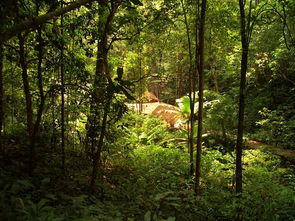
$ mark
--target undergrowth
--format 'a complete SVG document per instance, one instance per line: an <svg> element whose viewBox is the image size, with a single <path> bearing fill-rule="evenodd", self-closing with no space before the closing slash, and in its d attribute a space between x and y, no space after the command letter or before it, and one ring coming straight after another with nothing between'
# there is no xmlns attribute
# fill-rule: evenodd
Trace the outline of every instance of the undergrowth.
<svg viewBox="0 0 295 221"><path fill-rule="evenodd" d="M235 220L237 207L241 209L244 220L295 220L295 178L292 169L280 168L280 159L274 155L256 150L245 150L243 158L244 168L244 191L242 197L237 198L234 191L234 153L221 151L220 148L204 147L202 159L202 191L201 196L194 196L193 177L189 177L189 156L183 144L176 144L172 138L176 136L178 132L172 132L159 120L154 118L128 115L117 125L113 125L113 133L115 142L107 142L107 148L104 152L104 160L101 175L96 185L97 190L95 194L90 194L89 188L91 161L83 151L82 147L74 151L67 150L67 168L64 172L60 168L60 157L57 150L51 149L46 146L39 146L38 152L39 162L34 177L28 177L26 173L26 149L21 146L5 153L1 157L0 182L0 212L1 220L45 220L50 221L65 220L101 220L106 221L121 220L125 221L140 220L148 221L157 220L188 220Z"/></svg>

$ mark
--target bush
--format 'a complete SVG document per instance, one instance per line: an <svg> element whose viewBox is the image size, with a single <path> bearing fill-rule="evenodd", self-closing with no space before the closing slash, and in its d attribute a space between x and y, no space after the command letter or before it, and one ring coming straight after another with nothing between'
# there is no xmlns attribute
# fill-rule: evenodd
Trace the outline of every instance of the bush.
<svg viewBox="0 0 295 221"><path fill-rule="evenodd" d="M259 112L263 119L257 122L257 124L260 128L257 134L253 135L253 138L272 144L276 145L280 145L286 148L295 148L295 115L294 117L295 111L291 107L287 106L283 106L276 110L271 110L264 108Z"/></svg>

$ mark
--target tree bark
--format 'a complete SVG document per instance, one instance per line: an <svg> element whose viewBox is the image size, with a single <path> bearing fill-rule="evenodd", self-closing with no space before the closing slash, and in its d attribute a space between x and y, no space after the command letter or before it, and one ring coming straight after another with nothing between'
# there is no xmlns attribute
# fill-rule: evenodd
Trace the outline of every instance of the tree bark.
<svg viewBox="0 0 295 221"><path fill-rule="evenodd" d="M2 133L4 122L4 90L3 83L4 85L3 78L3 72L4 54L4 47L2 43L0 41L0 151L3 150L3 146ZM4 28L5 16L3 13L1 16L0 14L0 31L2 32Z"/></svg>
<svg viewBox="0 0 295 221"><path fill-rule="evenodd" d="M38 87L39 91L40 101L38 108L37 115L35 123L34 124L32 119L33 128L32 134L31 134L29 139L30 141L30 146L31 154L30 158L29 175L33 175L35 167L36 167L35 152L35 148L36 140L39 134L39 130L43 112L44 107L45 103L45 99L43 87L42 65L43 53L43 51L42 28L40 26L38 29L38 35L37 40L38 44L37 49L38 47L38 60L37 69ZM33 119L33 111L32 113L32 117Z"/></svg>
<svg viewBox="0 0 295 221"><path fill-rule="evenodd" d="M236 193L241 193L242 191L242 159L243 139L244 119L245 101L246 79L247 68L248 62L248 57L249 39L247 38L246 25L245 5L243 0L239 0L240 16L240 31L241 35L242 53L241 63L240 78L239 104L238 123L238 131L236 145L236 172L235 170L236 176Z"/></svg>
<svg viewBox="0 0 295 221"><path fill-rule="evenodd" d="M90 110L90 115L87 121L91 123L90 124L87 131L87 135L90 136L93 161L92 175L90 183L90 190L94 192L95 181L96 181L98 169L100 167L101 159L101 154L107 125L107 118L112 100L112 92L107 91L107 87L103 85L104 83L113 84L110 75L109 77L108 62L108 38L110 26L116 12L118 8L121 3L121 0L117 0L112 6L110 12L107 6L107 1L103 0L99 2L100 6L99 31L100 35L98 40L97 47L97 52L96 69L95 78L93 86L94 87L93 92ZM99 125L99 115L98 111L100 106L104 105L103 106L103 117L101 125L101 129L99 138L96 150L95 149L95 144L97 125ZM106 13L108 13L106 20L104 20Z"/></svg>
<svg viewBox="0 0 295 221"><path fill-rule="evenodd" d="M62 168L64 171L65 167L65 97L64 76L64 42L62 42L60 58L61 62L60 70L61 72L61 141L62 161ZM63 22L63 14L61 17L61 36L64 37ZM63 0L62 2L62 9L63 7Z"/></svg>
<svg viewBox="0 0 295 221"><path fill-rule="evenodd" d="M38 86L40 101L38 108L36 121L35 121L34 125L33 132L30 138L30 148L35 150L35 145L37 137L38 137L40 125L42 117L44 107L45 103L45 99L43 85L42 67L43 53L43 44L42 31L42 27L40 26L37 30L37 38L38 46L37 44L38 55L37 74L38 82ZM34 164L32 169L33 170L34 168Z"/></svg>
<svg viewBox="0 0 295 221"><path fill-rule="evenodd" d="M3 68L4 50L3 45L0 44L0 151L4 150L3 149L2 132L2 128L4 120L4 107L3 109L4 101L3 103L4 97L3 80Z"/></svg>
<svg viewBox="0 0 295 221"><path fill-rule="evenodd" d="M106 131L107 122L107 118L109 111L111 100L111 98L109 98L104 108L103 120L102 122L101 131L100 135L97 149L94 156L93 163L92 173L91 184L91 189L93 193L94 191L94 187L97 176L98 171L101 166L101 155L103 144L104 139Z"/></svg>
<svg viewBox="0 0 295 221"><path fill-rule="evenodd" d="M141 80L139 82L139 106L138 111L139 109L138 113L141 114L143 110L143 104L142 100L143 90L143 85L141 77L142 79L142 49L140 46L139 53L139 77Z"/></svg>
<svg viewBox="0 0 295 221"><path fill-rule="evenodd" d="M194 121L195 123L194 116L195 93L196 89L196 78L192 70L193 63L193 58L191 46L190 30L188 22L187 15L184 4L183 0L181 0L181 3L184 15L184 21L186 28L186 32L188 44L189 60L189 88L190 110L190 115L188 123L188 149L190 156L190 169L189 173L192 177L194 173L194 167L193 152L194 146L193 148L194 142L193 143L194 131Z"/></svg>
<svg viewBox="0 0 295 221"><path fill-rule="evenodd" d="M33 136L33 119L32 100L30 90L29 82L28 79L27 66L27 62L25 58L25 37L20 34L18 35L19 41L19 54L20 64L22 71L22 76L23 86L26 104L26 110L27 126L27 130L30 140ZM35 161L35 150L34 146L30 145L29 167L29 174L32 175Z"/></svg>
<svg viewBox="0 0 295 221"><path fill-rule="evenodd" d="M201 9L200 27L199 32L199 59L198 63L199 80L199 98L198 119L198 126L197 143L196 164L195 186L195 191L198 196L200 193L200 188L201 166L201 161L202 141L203 119L203 101L204 79L204 41L205 27L206 5L207 1L206 0L202 0Z"/></svg>
<svg viewBox="0 0 295 221"><path fill-rule="evenodd" d="M5 42L15 36L26 30L31 30L31 31L35 30L41 25L55 17L62 15L68 12L76 9L88 3L95 1L96 0L77 0L77 1L63 8L60 8L52 12L46 13L48 14L38 16L36 17L30 18L21 23L17 24L12 27L2 31L0 34L0 44Z"/></svg>

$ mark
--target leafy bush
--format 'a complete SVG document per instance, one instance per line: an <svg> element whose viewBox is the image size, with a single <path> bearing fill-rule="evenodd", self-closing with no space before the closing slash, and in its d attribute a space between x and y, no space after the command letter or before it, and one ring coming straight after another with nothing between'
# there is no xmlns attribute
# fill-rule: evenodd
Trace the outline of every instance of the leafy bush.
<svg viewBox="0 0 295 221"><path fill-rule="evenodd" d="M138 181L144 190L154 192L164 191L166 190L175 189L181 185L185 185L185 180L184 178L188 171L189 167L188 154L180 150L176 149L172 149L160 147L160 146L151 145L149 146L143 146L138 148L134 150L132 161L130 161L130 166L135 172L134 176L138 176Z"/></svg>
<svg viewBox="0 0 295 221"><path fill-rule="evenodd" d="M275 110L271 110L264 108L259 112L262 117L262 120L258 121L257 124L260 128L257 134L253 135L254 138L265 142L283 146L283 147L294 148L295 146L295 114L294 116L295 111L291 107L287 106L283 106L279 109Z"/></svg>
<svg viewBox="0 0 295 221"><path fill-rule="evenodd" d="M212 131L217 132L222 132L223 136L226 137L226 133L231 132L236 128L236 119L237 113L236 111L237 109L235 101L231 97L227 95L223 95L212 91L208 91L205 94L207 100L207 104L205 107L205 128Z"/></svg>

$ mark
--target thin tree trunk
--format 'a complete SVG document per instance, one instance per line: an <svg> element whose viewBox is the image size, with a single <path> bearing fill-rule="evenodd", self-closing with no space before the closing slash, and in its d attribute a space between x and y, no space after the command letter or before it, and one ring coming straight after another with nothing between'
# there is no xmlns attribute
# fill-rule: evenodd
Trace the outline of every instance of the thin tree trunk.
<svg viewBox="0 0 295 221"><path fill-rule="evenodd" d="M99 136L98 146L94 156L93 163L92 173L91 182L91 189L93 193L94 191L94 187L97 176L97 173L101 166L101 155L103 144L104 139L106 131L107 122L107 118L109 111L111 100L111 98L109 98L104 108L104 112L102 124L101 129L100 138Z"/></svg>
<svg viewBox="0 0 295 221"><path fill-rule="evenodd" d="M42 25L40 25L37 29L37 45L38 57L37 70L38 86L40 99L40 103L38 107L37 116L34 126L33 134L31 140L31 145L34 146L35 144L35 139L37 138L41 121L42 116L43 112L44 105L45 103L45 99L43 87L42 65L43 55L43 46L42 29ZM36 2L36 14L38 17L39 13L39 5L37 0Z"/></svg>
<svg viewBox="0 0 295 221"><path fill-rule="evenodd" d="M143 90L142 85L143 87L142 81L141 77L142 79L142 48L140 48L139 51L139 76L140 74L139 78L140 80L139 85L140 89L139 96L139 111L137 111L141 114L143 110L143 104L142 100Z"/></svg>
<svg viewBox="0 0 295 221"><path fill-rule="evenodd" d="M53 150L57 149L56 148L56 132L55 117L55 103L54 94L52 94L51 103L52 108L51 112L52 122L51 121L52 129L51 144L52 151Z"/></svg>
<svg viewBox="0 0 295 221"><path fill-rule="evenodd" d="M37 37L38 45L38 65L37 70L38 76L37 74L38 82L38 86L40 99L40 103L38 109L37 118L35 124L35 131L34 129L35 134L35 136L38 132L41 120L44 107L45 103L45 98L43 86L42 64L43 58L43 43L42 32L42 28L41 26L37 29L38 33L38 39Z"/></svg>
<svg viewBox="0 0 295 221"><path fill-rule="evenodd" d="M99 119L100 113L98 112L99 108L99 104L101 104L101 97L103 93L102 88L100 88L102 82L106 82L104 76L106 73L105 69L107 64L106 56L104 53L104 47L99 41L96 49L98 49L97 53L96 72L92 102L90 110L90 119L91 117L90 126L88 132L90 136L91 144L91 151L93 159L93 163L92 174L90 184L90 189L93 194L98 171L100 167L101 159L101 154L105 133L106 130L107 116L109 109L109 100L103 109L104 113L103 114L103 119L101 125L101 129L99 139L97 144L97 148L95 151L96 142L95 142L97 135L97 126L99 123Z"/></svg>
<svg viewBox="0 0 295 221"><path fill-rule="evenodd" d="M27 125L27 129L30 140L33 136L33 118L32 101L29 84L28 78L27 67L27 63L25 57L25 37L21 35L18 36L19 40L19 55L20 63L22 71L22 76L23 86L26 104L26 111ZM35 150L34 146L30 145L29 167L29 174L32 175L33 173L34 166L35 162Z"/></svg>
<svg viewBox="0 0 295 221"><path fill-rule="evenodd" d="M206 0L202 0L201 11L200 25L199 36L199 62L198 60L199 66L199 98L198 119L198 124L197 145L196 162L195 187L195 191L198 196L200 193L200 188L201 166L201 161L202 141L203 119L203 101L204 79L204 41L205 27L206 5L207 1Z"/></svg>
<svg viewBox="0 0 295 221"><path fill-rule="evenodd" d="M3 150L2 135L2 130L4 130L4 88L3 83L4 85L3 78L3 72L4 54L4 47L2 43L0 41L0 151ZM5 14L1 14L0 17L0 32L2 32L4 28L4 24L6 20L5 18L6 18Z"/></svg>
<svg viewBox="0 0 295 221"><path fill-rule="evenodd" d="M38 52L38 59L37 70L38 86L40 99L40 103L38 107L37 116L35 123L34 122L33 132L30 138L30 143L31 149L35 150L35 146L36 140L38 136L39 130L43 112L44 107L45 103L45 99L43 87L42 65L43 55L43 46L42 31L42 27L40 27L37 29L38 33L37 40L38 44L37 48ZM34 170L36 161L33 166L32 170Z"/></svg>
<svg viewBox="0 0 295 221"><path fill-rule="evenodd" d="M187 141L188 153L190 153L190 124L189 119L186 124L187 130ZM191 173L190 174L191 176Z"/></svg>
<svg viewBox="0 0 295 221"><path fill-rule="evenodd" d="M65 97L64 76L64 43L62 43L60 58L61 62L61 68L60 66L61 76L61 147L62 155L61 153L62 159L62 168L64 171L65 167ZM61 36L64 37L63 24L63 14L61 17ZM63 9L63 1L61 2L62 6L61 6Z"/></svg>
<svg viewBox="0 0 295 221"><path fill-rule="evenodd" d="M189 89L190 109L190 117L188 123L188 148L190 156L190 176L193 176L194 172L194 167L193 152L194 146L193 148L194 141L193 143L194 131L194 121L195 123L194 116L194 111L195 95L196 87L195 89L196 81L195 75L193 75L192 66L193 66L192 62L193 58L191 46L190 30L188 22L187 15L184 4L183 0L181 0L182 9L184 14L184 21L186 28L186 32L188 44L189 60Z"/></svg>
<svg viewBox="0 0 295 221"><path fill-rule="evenodd" d="M242 191L242 158L243 140L244 118L245 103L246 77L248 61L248 54L249 42L247 37L246 26L246 22L245 7L244 2L243 0L239 0L240 14L240 28L241 36L242 52L241 65L241 69L240 76L241 74L240 82L239 103L238 126L238 130L236 148L236 193L241 193Z"/></svg>
<svg viewBox="0 0 295 221"><path fill-rule="evenodd" d="M219 92L218 79L218 73L215 67L213 74L213 78L214 86L216 92Z"/></svg>
<svg viewBox="0 0 295 221"><path fill-rule="evenodd" d="M90 110L90 115L88 119L89 124L87 132L87 136L89 136L91 140L93 162L92 175L90 183L90 190L94 192L95 181L96 181L98 169L100 167L101 159L101 154L107 123L107 117L112 100L112 96L111 92L106 92L107 88L103 83L113 84L110 75L109 77L108 62L108 36L111 22L121 2L122 1L118 0L112 6L110 12L107 6L107 1L103 1L99 2L100 6L100 16L98 27L99 25L99 32L101 34L98 40L97 47L97 53L96 68L93 93ZM94 143L97 135L96 136L97 125L99 125L99 112L98 114L99 106L103 104L103 117L101 125L101 129L99 139L97 145L96 151ZM104 19L107 12L107 20Z"/></svg>
<svg viewBox="0 0 295 221"><path fill-rule="evenodd" d="M29 171L30 175L33 175L34 171L35 166L36 168L35 151L35 145L37 137L38 137L39 129L42 117L44 107L45 103L45 99L43 87L42 65L43 55L43 47L42 30L42 26L39 26L37 30L37 38L38 46L37 44L38 56L37 70L38 86L40 99L40 103L38 107L37 116L35 123L33 123L33 110L31 114L32 116L32 132L30 135L30 146L31 154L30 163L30 167ZM37 3L37 16L39 12L39 7ZM32 100L31 103L30 101L32 110Z"/></svg>
<svg viewBox="0 0 295 221"><path fill-rule="evenodd" d="M2 138L2 128L4 120L4 107L3 109L4 101L3 103L4 97L3 80L3 68L4 50L3 45L0 44L0 151L4 150L3 149Z"/></svg>
<svg viewBox="0 0 295 221"><path fill-rule="evenodd" d="M227 137L226 133L225 124L223 120L221 122L222 136L224 141L227 141Z"/></svg>

